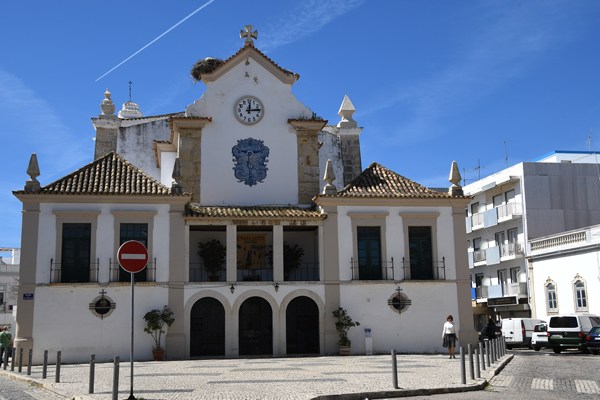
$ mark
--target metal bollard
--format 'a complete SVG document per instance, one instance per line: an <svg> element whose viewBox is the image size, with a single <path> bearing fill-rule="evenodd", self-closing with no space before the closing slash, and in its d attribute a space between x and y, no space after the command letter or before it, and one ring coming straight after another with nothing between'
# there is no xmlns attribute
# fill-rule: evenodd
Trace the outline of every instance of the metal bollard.
<svg viewBox="0 0 600 400"><path fill-rule="evenodd" d="M46 379L47 375L48 356L48 350L44 350L43 360L42 379Z"/></svg>
<svg viewBox="0 0 600 400"><path fill-rule="evenodd" d="M492 342L493 342L492 347L492 359L493 363L496 363L497 359L497 339L493 339Z"/></svg>
<svg viewBox="0 0 600 400"><path fill-rule="evenodd" d="M475 353L476 371L476 376L477 378L481 378L480 365L480 360L479 356L480 344L476 347L475 348Z"/></svg>
<svg viewBox="0 0 600 400"><path fill-rule="evenodd" d="M114 358L113 375L113 385L112 396L112 400L118 400L118 393L119 371L119 356L115 356Z"/></svg>
<svg viewBox="0 0 600 400"><path fill-rule="evenodd" d="M60 376L61 358L61 351L57 351L56 364L55 382L58 383L60 382Z"/></svg>
<svg viewBox="0 0 600 400"><path fill-rule="evenodd" d="M469 364L469 369L470 379L473 380L474 380L474 372L473 353L472 345L470 342L467 347Z"/></svg>
<svg viewBox="0 0 600 400"><path fill-rule="evenodd" d="M32 354L33 350L31 349L29 349L28 354L28 360L27 371L27 375L31 375L32 361Z"/></svg>
<svg viewBox="0 0 600 400"><path fill-rule="evenodd" d="M485 362L485 357L483 345L480 341L478 346L479 350L479 353L481 357L481 364L482 370L486 371Z"/></svg>
<svg viewBox="0 0 600 400"><path fill-rule="evenodd" d="M94 385L95 365L95 354L92 354L90 360L89 382L89 386L88 393L92 394L93 392L94 394Z"/></svg>
<svg viewBox="0 0 600 400"><path fill-rule="evenodd" d="M14 369L16 350L15 348L12 348L11 359L11 372L15 370Z"/></svg>
<svg viewBox="0 0 600 400"><path fill-rule="evenodd" d="M391 350L392 364L392 371L393 377L392 375L393 383L393 388L395 389L399 389L398 383L397 366L397 354L396 350Z"/></svg>
<svg viewBox="0 0 600 400"><path fill-rule="evenodd" d="M22 372L23 356L23 348L21 348L19 349L18 364L18 373L20 373Z"/></svg>
<svg viewBox="0 0 600 400"><path fill-rule="evenodd" d="M466 384L466 377L465 360L465 356L464 351L462 345L460 348L460 360L461 378L461 382L462 384Z"/></svg>
<svg viewBox="0 0 600 400"><path fill-rule="evenodd" d="M487 367L490 367L491 365L490 359L491 357L491 342L487 339L484 340L485 346L486 357L487 363Z"/></svg>
<svg viewBox="0 0 600 400"><path fill-rule="evenodd" d="M502 344L502 348L503 350L502 352L504 357L507 353L506 342L504 337L502 337L500 339Z"/></svg>

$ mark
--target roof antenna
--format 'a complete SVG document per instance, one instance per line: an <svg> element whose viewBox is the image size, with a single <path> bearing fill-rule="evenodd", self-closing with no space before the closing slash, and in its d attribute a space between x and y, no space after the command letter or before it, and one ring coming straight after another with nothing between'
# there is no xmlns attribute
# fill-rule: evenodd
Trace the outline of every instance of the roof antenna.
<svg viewBox="0 0 600 400"><path fill-rule="evenodd" d="M504 141L504 145L505 161L505 166L507 169L509 165L508 164L508 156L506 143L508 142Z"/></svg>
<svg viewBox="0 0 600 400"><path fill-rule="evenodd" d="M132 102L132 81L129 81L129 101Z"/></svg>

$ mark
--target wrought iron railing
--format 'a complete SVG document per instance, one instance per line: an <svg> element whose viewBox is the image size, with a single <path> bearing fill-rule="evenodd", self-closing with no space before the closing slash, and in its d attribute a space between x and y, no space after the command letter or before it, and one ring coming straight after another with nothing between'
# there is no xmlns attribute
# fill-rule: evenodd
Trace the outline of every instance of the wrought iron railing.
<svg viewBox="0 0 600 400"><path fill-rule="evenodd" d="M273 281L273 268L269 267L259 269L258 268L252 269L237 269L237 281Z"/></svg>
<svg viewBox="0 0 600 400"><path fill-rule="evenodd" d="M134 281L137 282L156 282L156 269L157 265L156 258L152 259L154 260L148 262L145 269L135 274ZM115 262L111 259L109 259L109 282L130 282L130 273L125 272L121 273L120 271L122 270L118 262Z"/></svg>
<svg viewBox="0 0 600 400"><path fill-rule="evenodd" d="M99 259L96 259L96 263L89 263L88 272L88 280L80 279L66 281L63 281L63 279L70 279L63 277L63 271L60 263L56 263L52 257L50 263L50 283L91 283L98 282L99 274L99 266L100 264Z"/></svg>
<svg viewBox="0 0 600 400"><path fill-rule="evenodd" d="M308 262L306 263L302 263L296 268L284 268L284 281L320 281L319 262Z"/></svg>
<svg viewBox="0 0 600 400"><path fill-rule="evenodd" d="M425 266L411 266L410 259L403 256L402 260L401 275L400 280L446 280L445 261L445 256L439 261L433 261L431 265Z"/></svg>
<svg viewBox="0 0 600 400"><path fill-rule="evenodd" d="M189 282L221 282L226 281L226 273L225 269L218 271L208 271L204 266L204 262L198 263L190 263L189 268Z"/></svg>
<svg viewBox="0 0 600 400"><path fill-rule="evenodd" d="M382 261L378 264L374 265L366 265L351 257L351 262L352 280L394 280L394 261L392 257L389 261Z"/></svg>

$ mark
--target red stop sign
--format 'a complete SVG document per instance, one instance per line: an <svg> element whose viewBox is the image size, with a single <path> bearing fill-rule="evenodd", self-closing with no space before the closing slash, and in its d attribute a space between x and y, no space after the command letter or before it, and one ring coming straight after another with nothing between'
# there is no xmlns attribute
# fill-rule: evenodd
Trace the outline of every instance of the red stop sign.
<svg viewBox="0 0 600 400"><path fill-rule="evenodd" d="M131 240L122 244L119 249L117 254L117 258L120 265L124 270L130 273L136 273L141 271L146 267L148 260L148 252L145 246L140 242Z"/></svg>

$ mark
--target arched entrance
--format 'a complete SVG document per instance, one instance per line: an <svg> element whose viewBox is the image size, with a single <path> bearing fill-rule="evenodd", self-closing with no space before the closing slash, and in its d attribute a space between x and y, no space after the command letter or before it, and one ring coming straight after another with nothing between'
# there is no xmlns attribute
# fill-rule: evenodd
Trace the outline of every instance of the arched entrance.
<svg viewBox="0 0 600 400"><path fill-rule="evenodd" d="M286 350L287 354L316 354L320 353L319 338L319 312L317 304L311 299L303 295L292 300L289 304L286 311L286 340L287 346Z"/></svg>
<svg viewBox="0 0 600 400"><path fill-rule="evenodd" d="M272 355L273 351L273 343L272 310L270 304L265 300L259 297L250 297L242 303L239 313L239 355Z"/></svg>
<svg viewBox="0 0 600 400"><path fill-rule="evenodd" d="M190 321L190 357L209 356L225 356L225 311L223 305L217 300L213 298L207 297L199 300L194 304L191 310Z"/></svg>

